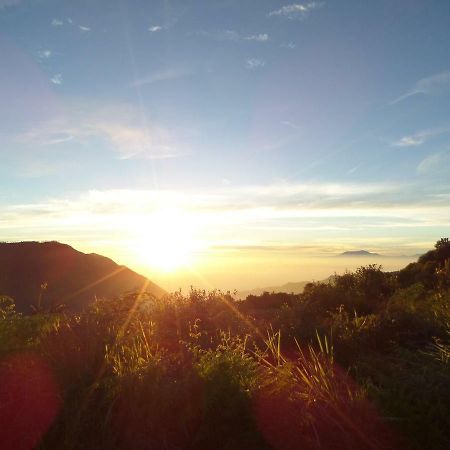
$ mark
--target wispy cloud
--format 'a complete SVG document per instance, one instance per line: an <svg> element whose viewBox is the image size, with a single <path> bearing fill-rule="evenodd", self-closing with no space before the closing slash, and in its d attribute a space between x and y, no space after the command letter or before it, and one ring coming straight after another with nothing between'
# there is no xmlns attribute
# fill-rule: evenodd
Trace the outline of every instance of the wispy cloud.
<svg viewBox="0 0 450 450"><path fill-rule="evenodd" d="M235 42L244 41L267 42L270 38L267 33L247 34L241 33L235 30L214 30L212 31L200 31L193 33L196 35L213 38L219 41L231 41Z"/></svg>
<svg viewBox="0 0 450 450"><path fill-rule="evenodd" d="M444 174L442 173L448 174L450 170L450 152L440 152L432 154L428 156L421 161L417 167L417 172L422 175L431 174L431 175Z"/></svg>
<svg viewBox="0 0 450 450"><path fill-rule="evenodd" d="M425 141L424 136L418 135L414 135L410 136L405 136L398 140L393 142L392 144L393 146L404 147L417 146L423 144Z"/></svg>
<svg viewBox="0 0 450 450"><path fill-rule="evenodd" d="M102 136L111 143L113 147L117 148L120 152L120 159L126 159L140 157L155 159L165 159L179 156L173 141L172 134L167 129L155 126L151 127L138 127L128 124L123 124L104 122L98 122L91 125L86 131L93 135L98 135Z"/></svg>
<svg viewBox="0 0 450 450"><path fill-rule="evenodd" d="M278 16L279 17L284 17L290 19L304 18L313 10L322 7L324 3L320 2L312 1L314 2L302 3L298 3L286 5L276 10L271 11L268 15L270 17Z"/></svg>
<svg viewBox="0 0 450 450"><path fill-rule="evenodd" d="M48 59L52 56L52 52L50 49L46 49L44 50L40 50L36 52L36 56L41 60Z"/></svg>
<svg viewBox="0 0 450 450"><path fill-rule="evenodd" d="M404 147L418 146L424 144L428 140L445 133L450 133L450 127L446 127L442 128L437 128L425 130L419 132L412 135L405 136L397 140L392 142L391 146Z"/></svg>
<svg viewBox="0 0 450 450"><path fill-rule="evenodd" d="M72 112L59 118L41 122L15 137L16 142L25 146L44 147L59 145L64 145L73 141L88 147L93 139L99 139L108 147L115 151L120 159L138 158L151 159L163 159L176 157L186 153L186 147L180 145L175 137L175 132L155 123L149 124L142 121L142 117L133 109L125 106L98 108L92 107L75 108Z"/></svg>
<svg viewBox="0 0 450 450"><path fill-rule="evenodd" d="M418 95L429 95L442 93L450 91L450 71L446 71L421 79L408 91L389 103L392 105L396 104L410 97Z"/></svg>
<svg viewBox="0 0 450 450"><path fill-rule="evenodd" d="M280 46L283 48L286 48L292 50L296 48L296 44L292 41L289 41L289 42L281 44Z"/></svg>
<svg viewBox="0 0 450 450"><path fill-rule="evenodd" d="M146 76L139 78L132 82L132 86L138 87L141 86L154 83L173 80L183 78L194 74L194 70L188 67L179 67L177 68L168 68L156 71Z"/></svg>
<svg viewBox="0 0 450 450"><path fill-rule="evenodd" d="M179 19L179 17L172 15L169 17L165 16L165 20L160 21L159 23L154 23L149 25L147 29L150 33L156 33L164 31L168 31L174 27L177 23Z"/></svg>
<svg viewBox="0 0 450 450"><path fill-rule="evenodd" d="M63 78L61 73L58 73L54 75L50 80L53 84L57 85L61 85L63 82Z"/></svg>
<svg viewBox="0 0 450 450"><path fill-rule="evenodd" d="M285 121L281 121L281 124L289 127L295 130L300 131L302 130L302 127L300 125L296 124L291 121L287 120L283 120Z"/></svg>
<svg viewBox="0 0 450 450"><path fill-rule="evenodd" d="M363 164L358 164L354 166L349 169L346 173L346 175L351 175L357 171L362 165Z"/></svg>
<svg viewBox="0 0 450 450"><path fill-rule="evenodd" d="M74 126L70 127L64 118L50 120L44 121L15 136L14 141L20 144L26 145L30 144L36 147L49 146L63 143L74 139L73 131L75 131Z"/></svg>
<svg viewBox="0 0 450 450"><path fill-rule="evenodd" d="M253 70L261 68L265 66L266 64L266 62L264 60L256 58L250 58L245 61L245 67L250 70Z"/></svg>
<svg viewBox="0 0 450 450"><path fill-rule="evenodd" d="M264 42L269 40L269 35L266 33L262 33L260 34L245 36L243 38L244 40L253 41Z"/></svg>
<svg viewBox="0 0 450 450"><path fill-rule="evenodd" d="M63 27L65 23L66 24L78 28L81 32L85 33L91 31L91 27L90 27L80 24L77 25L70 17L68 17L64 19L55 18L51 21L51 25L54 27Z"/></svg>

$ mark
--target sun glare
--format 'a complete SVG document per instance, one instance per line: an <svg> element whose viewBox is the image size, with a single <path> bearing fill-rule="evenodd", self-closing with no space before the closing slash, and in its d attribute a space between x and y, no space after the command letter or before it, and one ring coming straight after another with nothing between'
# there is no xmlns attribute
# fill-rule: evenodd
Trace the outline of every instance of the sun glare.
<svg viewBox="0 0 450 450"><path fill-rule="evenodd" d="M174 210L165 210L151 215L142 226L139 227L135 234L133 245L140 263L160 272L173 272L181 268L192 265L193 261L194 240L192 234L192 227L188 220L180 211Z"/></svg>

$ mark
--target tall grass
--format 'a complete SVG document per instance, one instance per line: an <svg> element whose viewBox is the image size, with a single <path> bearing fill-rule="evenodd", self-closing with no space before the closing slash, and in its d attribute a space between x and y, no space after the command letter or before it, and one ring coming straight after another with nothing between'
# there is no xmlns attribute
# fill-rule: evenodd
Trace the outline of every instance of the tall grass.
<svg viewBox="0 0 450 450"><path fill-rule="evenodd" d="M285 357L281 349L281 333L270 331L266 341L266 349L259 357L259 361L264 371L264 382L260 395L263 406L266 402L269 406L263 407L261 420L266 420L265 427L267 438L275 448L284 449L306 448L315 449L327 448L370 449L393 448L393 437L384 426L377 412L368 402L364 391L354 383L346 373L335 365L332 344L327 337L316 335L316 345L310 344L303 346L296 340L296 359ZM282 420L271 417L273 411L278 411ZM280 421L289 424L288 430Z"/></svg>

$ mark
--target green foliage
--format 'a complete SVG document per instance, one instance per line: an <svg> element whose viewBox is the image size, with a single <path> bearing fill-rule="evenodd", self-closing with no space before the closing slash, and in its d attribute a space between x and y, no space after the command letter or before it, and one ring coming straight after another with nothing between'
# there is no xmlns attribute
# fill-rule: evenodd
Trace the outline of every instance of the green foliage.
<svg viewBox="0 0 450 450"><path fill-rule="evenodd" d="M0 320L7 320L15 316L16 313L15 308L15 304L14 300L10 297L8 296L0 295Z"/></svg>
<svg viewBox="0 0 450 450"><path fill-rule="evenodd" d="M317 311L321 314L336 310L340 305L344 305L347 309L355 311L360 314L368 314L378 311L380 307L389 297L395 291L395 279L393 275L388 273L383 272L381 267L374 264L358 268L355 272L336 275L327 283L320 282L307 284L301 297L304 301L314 304Z"/></svg>
<svg viewBox="0 0 450 450"><path fill-rule="evenodd" d="M132 293L119 298L97 301L78 314L39 308L35 315L24 316L15 312L14 302L9 297L0 296L0 358L31 352L44 361L55 378L61 405L57 418L41 440L40 448L97 449L297 449L335 449L448 448L450 441L449 405L450 311L448 240L443 239L418 262L397 273L384 273L380 266L370 265L332 278L326 283L309 283L300 295L266 293L238 302L228 293L192 289L186 296L178 292L159 299L147 294Z"/></svg>
<svg viewBox="0 0 450 450"><path fill-rule="evenodd" d="M369 354L360 361L358 369L360 378L365 384L369 394L384 412L386 419L391 423L413 442L416 448L433 449L445 449L449 447L450 439L448 431L450 427L450 392L448 388L448 383L450 375L450 364L443 351L442 347L431 346L420 352L401 348L389 355L381 354ZM448 352L448 346L445 346L444 352Z"/></svg>
<svg viewBox="0 0 450 450"><path fill-rule="evenodd" d="M398 281L401 287L405 288L414 284L420 283L428 289L432 289L436 287L436 271L438 267L437 263L434 261L427 261L423 262L411 263L399 272L398 277Z"/></svg>
<svg viewBox="0 0 450 450"><path fill-rule="evenodd" d="M203 418L196 441L196 446L203 448L219 448L228 449L241 448L258 449L266 447L260 435L252 413L251 399L258 385L258 365L254 358L246 350L246 339L234 336L229 333L220 332L220 342L216 348L204 351L197 349L199 358L195 366L198 373L204 383Z"/></svg>
<svg viewBox="0 0 450 450"><path fill-rule="evenodd" d="M405 345L416 345L422 343L430 342L432 337L444 337L450 326L450 293L434 292L428 292L421 283L417 283L405 289L399 289L392 297L389 301L386 308L386 320L390 321L391 329L396 331L396 341Z"/></svg>
<svg viewBox="0 0 450 450"><path fill-rule="evenodd" d="M266 342L267 351L259 357L264 370L264 380L259 397L260 419L264 424L265 438L276 448L294 449L298 448L315 449L327 448L366 449L378 449L391 448L392 441L386 433L376 412L367 402L363 390L353 384L350 378L335 366L333 356L333 347L326 337L322 338L317 335L317 349L311 343L305 349L297 342L297 359L287 359L281 351L280 334L271 332Z"/></svg>
<svg viewBox="0 0 450 450"><path fill-rule="evenodd" d="M422 283L428 289L435 289L448 290L450 286L450 271L449 267L450 261L450 242L448 238L441 238L435 245L435 249L429 251L420 257L418 262L410 264L399 272L398 276L398 280L401 287L407 287L416 283Z"/></svg>
<svg viewBox="0 0 450 450"><path fill-rule="evenodd" d="M13 299L7 296L0 296L0 355L26 349L31 349L37 347L46 336L51 333L54 328L58 326L60 316L48 314L38 314L34 316L23 316L15 311L15 303Z"/></svg>

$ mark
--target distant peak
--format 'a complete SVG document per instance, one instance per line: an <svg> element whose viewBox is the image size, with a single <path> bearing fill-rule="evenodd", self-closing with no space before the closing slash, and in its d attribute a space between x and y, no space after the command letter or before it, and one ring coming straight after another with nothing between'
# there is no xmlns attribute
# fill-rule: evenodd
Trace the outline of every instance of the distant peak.
<svg viewBox="0 0 450 450"><path fill-rule="evenodd" d="M358 250L354 251L346 251L340 254L339 256L381 256L377 253L373 253L366 250Z"/></svg>

